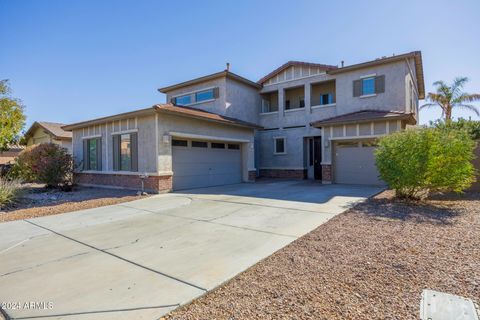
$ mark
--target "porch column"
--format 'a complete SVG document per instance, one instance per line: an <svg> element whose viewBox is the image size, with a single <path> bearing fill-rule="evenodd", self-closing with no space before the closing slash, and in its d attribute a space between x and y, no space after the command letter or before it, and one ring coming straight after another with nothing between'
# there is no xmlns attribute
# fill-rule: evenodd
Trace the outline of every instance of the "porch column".
<svg viewBox="0 0 480 320"><path fill-rule="evenodd" d="M278 108L279 110L278 115L280 119L283 119L284 115L284 108L285 100L284 96L285 92L284 88L279 88L278 91Z"/></svg>
<svg viewBox="0 0 480 320"><path fill-rule="evenodd" d="M306 83L304 86L304 98L306 111L309 113L311 113L311 85L310 83Z"/></svg>

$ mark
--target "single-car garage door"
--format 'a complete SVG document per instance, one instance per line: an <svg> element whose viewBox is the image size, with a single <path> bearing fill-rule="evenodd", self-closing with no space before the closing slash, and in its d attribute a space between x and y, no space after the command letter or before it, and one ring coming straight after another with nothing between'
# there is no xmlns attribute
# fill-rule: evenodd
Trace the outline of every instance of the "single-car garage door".
<svg viewBox="0 0 480 320"><path fill-rule="evenodd" d="M240 143L224 142L196 141L195 140L179 139L173 138L172 143L173 190L178 190L214 186L238 183L242 182L241 147Z"/></svg>
<svg viewBox="0 0 480 320"><path fill-rule="evenodd" d="M355 142L351 141L335 142L334 161L334 178L336 183L370 185L386 185L379 177L379 174L375 164L374 149L375 151L375 143L370 141Z"/></svg>

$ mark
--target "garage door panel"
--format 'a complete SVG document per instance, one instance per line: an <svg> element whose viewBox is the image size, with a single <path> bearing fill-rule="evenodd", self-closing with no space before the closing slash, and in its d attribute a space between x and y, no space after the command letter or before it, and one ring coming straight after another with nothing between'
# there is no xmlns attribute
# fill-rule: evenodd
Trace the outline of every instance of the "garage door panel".
<svg viewBox="0 0 480 320"><path fill-rule="evenodd" d="M379 177L379 173L375 164L375 157L374 155L375 147L353 147L336 147L335 150L334 168L335 182L339 183L350 184L379 185L386 185Z"/></svg>
<svg viewBox="0 0 480 320"><path fill-rule="evenodd" d="M173 186L174 190L178 190L221 185L238 183L242 182L241 162L241 154L240 150L219 149L206 148L184 147L172 147Z"/></svg>

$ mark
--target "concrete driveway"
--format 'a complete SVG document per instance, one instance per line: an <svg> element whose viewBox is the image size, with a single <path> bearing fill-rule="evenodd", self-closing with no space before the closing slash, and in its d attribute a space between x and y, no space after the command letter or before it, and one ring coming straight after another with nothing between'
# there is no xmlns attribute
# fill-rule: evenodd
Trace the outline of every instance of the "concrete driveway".
<svg viewBox="0 0 480 320"><path fill-rule="evenodd" d="M0 299L10 317L24 319L32 318L81 319L157 319L182 304L186 303L219 285L360 201L381 190L373 187L337 185L324 185L307 181L265 181L252 184L243 184L190 190L185 192L160 195L128 203L52 216L0 224Z"/></svg>

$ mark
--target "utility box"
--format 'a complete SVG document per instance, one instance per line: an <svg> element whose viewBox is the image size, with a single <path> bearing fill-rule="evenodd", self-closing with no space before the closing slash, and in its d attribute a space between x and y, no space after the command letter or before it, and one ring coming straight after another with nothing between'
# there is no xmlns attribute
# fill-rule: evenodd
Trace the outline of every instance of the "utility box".
<svg viewBox="0 0 480 320"><path fill-rule="evenodd" d="M423 290L420 306L420 320L479 320L478 314L476 306L472 300L459 296L450 294L427 289Z"/></svg>

